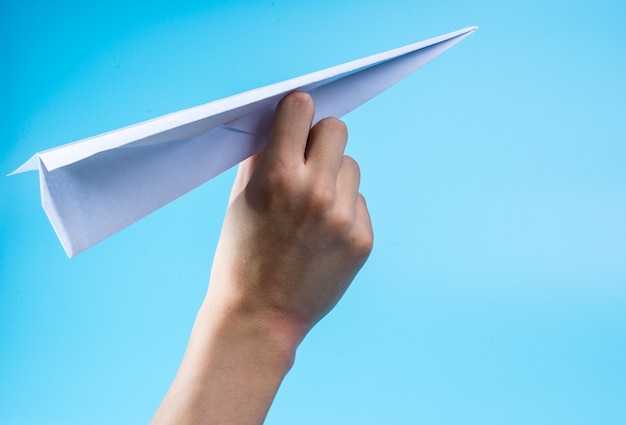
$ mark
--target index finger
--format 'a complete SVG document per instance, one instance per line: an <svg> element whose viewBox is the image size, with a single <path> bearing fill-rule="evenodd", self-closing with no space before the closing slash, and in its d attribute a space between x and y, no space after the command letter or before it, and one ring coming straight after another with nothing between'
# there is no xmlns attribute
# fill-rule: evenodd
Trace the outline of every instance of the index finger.
<svg viewBox="0 0 626 425"><path fill-rule="evenodd" d="M304 164L304 159L308 136L311 126L314 114L314 105L312 97L307 93L296 91L288 94L279 102L276 108L275 117L268 141L263 154L262 161L270 163L274 161L280 164Z"/></svg>

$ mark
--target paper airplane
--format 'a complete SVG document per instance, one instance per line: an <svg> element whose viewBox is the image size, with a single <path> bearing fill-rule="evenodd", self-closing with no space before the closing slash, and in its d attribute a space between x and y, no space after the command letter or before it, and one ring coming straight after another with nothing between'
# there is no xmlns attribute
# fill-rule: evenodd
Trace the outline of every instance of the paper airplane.
<svg viewBox="0 0 626 425"><path fill-rule="evenodd" d="M68 256L76 255L200 185L263 148L272 124L275 106L286 93L295 90L307 91L313 98L316 110L314 123L327 116L340 117L391 86L474 32L478 27L469 27L461 30L264 87L184 110L93 137L37 153L12 174L39 169L42 203L43 207Z"/></svg>

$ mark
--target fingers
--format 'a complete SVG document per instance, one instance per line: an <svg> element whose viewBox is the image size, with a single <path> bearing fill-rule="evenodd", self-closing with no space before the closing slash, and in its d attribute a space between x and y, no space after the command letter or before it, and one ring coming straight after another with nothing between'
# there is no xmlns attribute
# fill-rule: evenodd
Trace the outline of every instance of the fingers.
<svg viewBox="0 0 626 425"><path fill-rule="evenodd" d="M277 105L273 127L265 151L264 160L265 165L289 168L300 165L306 162L307 167L315 168L314 172L327 174L335 179L341 165L343 154L347 141L347 128L343 122L335 118L325 118L311 128L315 110L312 98L309 94L297 91L288 94Z"/></svg>
<svg viewBox="0 0 626 425"><path fill-rule="evenodd" d="M357 200L360 182L360 172L359 167L355 160L348 156L341 156L341 165L337 175L336 192L338 201L350 207L353 217L355 213L355 208Z"/></svg>
<svg viewBox="0 0 626 425"><path fill-rule="evenodd" d="M364 262L372 251L374 238L370 215L369 214L364 197L359 192L356 205L356 219L355 226L353 230L353 235L352 248L356 257L360 258Z"/></svg>
<svg viewBox="0 0 626 425"><path fill-rule="evenodd" d="M343 122L336 118L325 118L316 124L311 130L309 136L305 154L307 167L313 168L314 172L330 174L326 177L335 178L338 174L339 170L343 162L343 153L345 149L348 137L347 128Z"/></svg>
<svg viewBox="0 0 626 425"><path fill-rule="evenodd" d="M314 104L310 94L296 91L288 94L280 101L276 108L275 117L268 143L264 151L264 161L266 165L287 166L299 165L304 163L304 154L311 125L314 114Z"/></svg>
<svg viewBox="0 0 626 425"><path fill-rule="evenodd" d="M231 203L250 182L252 195L249 199L257 199L263 205L286 203L289 211L299 217L315 216L323 218L319 225L330 225L334 237L349 243L352 252L356 251L357 256L365 258L371 249L372 233L369 215L363 197L359 194L360 176L359 167L355 160L343 154L347 143L348 133L345 124L336 118L323 119L311 128L311 124L314 114L314 105L310 95L300 92L289 93L278 105L270 137L262 155L257 155L241 163L231 196Z"/></svg>
<svg viewBox="0 0 626 425"><path fill-rule="evenodd" d="M363 196L359 193L360 177L360 171L358 165L355 160L347 156L343 156L340 169L337 178L337 195L334 207L336 220L341 224L336 228L345 230L351 253L354 257L363 261L368 257L373 245L373 232L369 213Z"/></svg>

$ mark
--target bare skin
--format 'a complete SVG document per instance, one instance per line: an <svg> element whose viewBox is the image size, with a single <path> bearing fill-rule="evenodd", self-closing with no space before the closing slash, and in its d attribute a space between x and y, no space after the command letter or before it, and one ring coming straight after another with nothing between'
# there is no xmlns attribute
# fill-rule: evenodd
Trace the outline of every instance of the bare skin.
<svg viewBox="0 0 626 425"><path fill-rule="evenodd" d="M177 375L153 419L153 424L262 424L282 380L293 364L297 347L312 327L334 307L366 260L372 248L373 234L367 207L359 190L360 172L356 162L343 154L347 140L347 130L342 122L334 118L324 119L311 128L315 108L310 96L299 91L286 96L277 106L275 121L265 150L243 162L238 169L214 262L207 295L198 314L185 355Z"/></svg>

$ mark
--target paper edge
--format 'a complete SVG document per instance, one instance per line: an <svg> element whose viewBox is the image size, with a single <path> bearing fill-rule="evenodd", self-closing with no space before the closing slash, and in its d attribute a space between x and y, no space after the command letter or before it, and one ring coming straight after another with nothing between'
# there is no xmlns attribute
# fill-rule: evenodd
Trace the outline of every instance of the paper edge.
<svg viewBox="0 0 626 425"><path fill-rule="evenodd" d="M241 107L284 93L334 77L370 66L461 36L467 37L477 30L479 26L470 26L462 29L375 54L279 82L246 91L200 105L177 111L124 127L36 153L27 161L9 175L38 170L38 160L45 162L45 156L57 150L64 149L74 145L90 143L114 134L125 133L139 130L143 127L156 127L148 130L148 134L141 138L117 143L107 143L107 146L94 147L90 153L75 154L73 159L59 165L47 164L49 171L76 162L103 151L120 147L160 133L187 125ZM170 121L176 121L175 125Z"/></svg>

